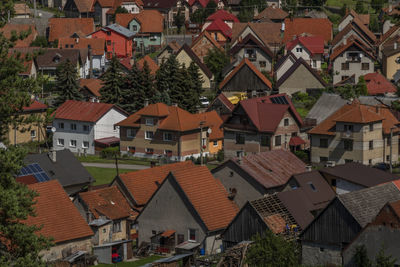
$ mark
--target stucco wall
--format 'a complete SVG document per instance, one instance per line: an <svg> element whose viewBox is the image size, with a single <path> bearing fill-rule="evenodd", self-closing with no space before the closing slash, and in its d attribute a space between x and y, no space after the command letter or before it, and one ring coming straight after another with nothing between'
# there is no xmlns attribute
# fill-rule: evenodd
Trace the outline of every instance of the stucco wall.
<svg viewBox="0 0 400 267"><path fill-rule="evenodd" d="M107 137L119 137L119 127L114 127L114 123L115 124L127 118L128 117L115 109L113 108L107 112L104 116L97 121L94 127L94 139L99 139Z"/></svg>
<svg viewBox="0 0 400 267"><path fill-rule="evenodd" d="M74 153L84 153L83 142L85 141L89 142L89 147L85 149L87 154L95 154L94 143L94 130L93 123L84 122L68 120L55 119L53 122L53 127L55 127L56 131L53 136L53 146L55 150L59 150L68 149ZM87 132L83 131L83 125L89 126L89 131ZM64 145L58 145L58 139L64 139ZM76 147L71 146L70 143L71 140L76 140ZM71 124L76 124L76 130L71 130ZM60 128L58 123L64 123L64 129Z"/></svg>
<svg viewBox="0 0 400 267"><path fill-rule="evenodd" d="M365 53L358 51L353 51L356 52L360 53L363 55L361 58L360 62L352 62L348 61L347 57L346 56L346 52L336 58L333 62L333 83L335 84L341 81L342 80L342 76L349 76L355 75L355 81L358 82L360 76L366 75L366 74L374 72L374 62L370 57L365 55ZM347 63L345 62L349 62L349 68L348 70L342 70L342 63ZM369 68L365 70L362 70L362 63L369 63Z"/></svg>
<svg viewBox="0 0 400 267"><path fill-rule="evenodd" d="M334 264L340 266L342 265L341 249L340 247L323 244L313 243L302 241L302 264L309 266L324 266L327 264Z"/></svg>
<svg viewBox="0 0 400 267"><path fill-rule="evenodd" d="M10 124L8 134L8 140L10 143L10 145L19 144L34 141L41 141L45 140L46 136L46 130L44 126L39 123L28 123L30 124L23 125L15 130ZM36 113L32 113L32 115L37 116L43 119L47 113L43 112L34 112ZM26 114L28 115L22 115L23 118L28 118L29 120L30 114ZM36 134L34 138L31 135L31 131L35 131Z"/></svg>
<svg viewBox="0 0 400 267"><path fill-rule="evenodd" d="M385 77L389 79L389 80L393 79L394 74L400 69L400 64L398 63L396 63L396 59L399 57L400 53L398 53L389 57L384 57L383 62L384 60L384 73Z"/></svg>
<svg viewBox="0 0 400 267"><path fill-rule="evenodd" d="M256 66L257 69L261 71L265 71L270 72L272 68L271 67L271 59L265 52L260 49L256 48L254 48L256 53L256 57L254 61L251 61L252 64ZM245 48L242 48L236 53L235 58L240 61L245 57ZM266 65L264 66L266 67L261 67L260 62L260 61L264 61Z"/></svg>
<svg viewBox="0 0 400 267"><path fill-rule="evenodd" d="M91 237L87 237L87 238L80 239L69 242L68 242L57 244L49 249L50 250L44 250L40 252L40 255L43 256L43 260L46 261L54 261L62 258L72 254L77 251L81 250L89 252L91 252Z"/></svg>
<svg viewBox="0 0 400 267"><path fill-rule="evenodd" d="M187 69L190 65L192 61L192 59L188 56L184 50L180 50L182 51L177 55L176 59L180 64L184 64ZM211 87L211 83L210 80L205 74L201 68L199 68L200 77L203 81L202 87L205 88L209 88Z"/></svg>

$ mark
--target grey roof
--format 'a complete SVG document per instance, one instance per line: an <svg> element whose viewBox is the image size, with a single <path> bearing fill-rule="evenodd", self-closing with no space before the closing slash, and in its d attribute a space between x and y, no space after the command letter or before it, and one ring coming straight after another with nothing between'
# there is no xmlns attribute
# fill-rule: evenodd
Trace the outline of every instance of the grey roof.
<svg viewBox="0 0 400 267"><path fill-rule="evenodd" d="M63 187L66 187L76 185L80 185L84 186L95 180L93 178L69 149L65 149L56 152L56 162L53 162L49 157L47 153L37 154L30 154L26 156L24 160L25 164L38 163L42 168L50 177L52 180L57 179ZM66 190L69 195L73 194L78 192L69 192Z"/></svg>
<svg viewBox="0 0 400 267"><path fill-rule="evenodd" d="M336 196L346 208L350 212L354 218L360 225L363 228L375 218L378 213L387 202L391 202L393 201L400 200L400 192L396 185L392 183L385 183L377 186Z"/></svg>
<svg viewBox="0 0 400 267"><path fill-rule="evenodd" d="M68 60L73 63L76 64L81 61L80 60L80 56L81 50L79 49L66 49L50 48L46 48L43 53L38 55L36 59L36 63L37 63L39 69L56 69L58 65L67 61Z"/></svg>
<svg viewBox="0 0 400 267"><path fill-rule="evenodd" d="M90 222L89 225L90 226L94 226L99 227L101 226L109 223L113 221L108 219L102 218L98 218L100 219L96 219Z"/></svg>
<svg viewBox="0 0 400 267"><path fill-rule="evenodd" d="M76 252L67 257L62 260L67 261L70 263L72 263L77 259L86 254L88 253L85 251L76 251Z"/></svg>
<svg viewBox="0 0 400 267"><path fill-rule="evenodd" d="M178 261L185 258L189 257L193 255L193 253L184 253L186 254L181 254L166 258L163 258L155 261L152 263L169 263Z"/></svg>
<svg viewBox="0 0 400 267"><path fill-rule="evenodd" d="M92 248L97 248L108 247L121 244L126 243L132 242L132 240L118 240L120 241L116 241L107 243L100 245L95 246Z"/></svg>
<svg viewBox="0 0 400 267"><path fill-rule="evenodd" d="M399 100L399 98L397 97L384 97L366 96L361 96L358 98L361 104L370 105L375 105L382 104L382 103L386 105L391 106L392 102L395 101Z"/></svg>
<svg viewBox="0 0 400 267"><path fill-rule="evenodd" d="M186 241L176 246L176 248L187 250L191 250L201 245L199 244L201 243L196 242Z"/></svg>
<svg viewBox="0 0 400 267"><path fill-rule="evenodd" d="M323 93L322 95L317 101L309 112L306 117L306 121L308 119L312 119L316 120L317 125L323 121L343 106L348 102L347 100L343 99L340 95L327 93Z"/></svg>
<svg viewBox="0 0 400 267"><path fill-rule="evenodd" d="M46 36L46 32L48 27L48 18L11 18L10 22L12 23L10 24L24 24L35 25L37 31L39 36Z"/></svg>
<svg viewBox="0 0 400 267"><path fill-rule="evenodd" d="M397 70L393 77L394 82L397 83L398 83L398 82L400 79L400 70Z"/></svg>
<svg viewBox="0 0 400 267"><path fill-rule="evenodd" d="M132 38L135 34L135 33L131 31L126 28L119 25L120 24L114 23L116 24L112 24L105 27L106 28L110 29L128 38Z"/></svg>

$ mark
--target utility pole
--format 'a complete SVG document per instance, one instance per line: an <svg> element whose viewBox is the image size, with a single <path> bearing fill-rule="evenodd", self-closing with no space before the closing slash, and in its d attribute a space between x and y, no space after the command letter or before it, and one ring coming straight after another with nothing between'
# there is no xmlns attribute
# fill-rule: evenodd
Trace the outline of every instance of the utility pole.
<svg viewBox="0 0 400 267"><path fill-rule="evenodd" d="M38 17L37 16L37 11L36 4L36 0L34 0L34 18Z"/></svg>
<svg viewBox="0 0 400 267"><path fill-rule="evenodd" d="M115 162L117 175L118 177L119 175L118 161L117 154L115 154Z"/></svg>
<svg viewBox="0 0 400 267"><path fill-rule="evenodd" d="M202 140L203 140L202 134L203 130L203 126L205 122L206 121L200 121L200 125L199 123L200 127L200 157L201 161L200 162L202 167L203 165L203 144Z"/></svg>
<svg viewBox="0 0 400 267"><path fill-rule="evenodd" d="M393 144L392 140L393 134L393 126L390 130L390 157L389 155L390 159L390 173L392 173L392 148Z"/></svg>

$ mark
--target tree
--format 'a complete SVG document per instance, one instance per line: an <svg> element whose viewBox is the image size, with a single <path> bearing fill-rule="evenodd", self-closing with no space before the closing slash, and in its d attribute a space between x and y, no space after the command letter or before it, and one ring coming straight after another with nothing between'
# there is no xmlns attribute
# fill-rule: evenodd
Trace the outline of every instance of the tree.
<svg viewBox="0 0 400 267"><path fill-rule="evenodd" d="M359 79L359 81L356 86L356 93L357 97L360 96L364 96L368 95L368 91L365 79L364 80L364 76L360 76Z"/></svg>
<svg viewBox="0 0 400 267"><path fill-rule="evenodd" d="M368 257L367 250L365 246L366 245L362 245L357 247L354 256L354 260L356 267L372 267L372 264Z"/></svg>
<svg viewBox="0 0 400 267"><path fill-rule="evenodd" d="M169 91L169 96L171 100L172 104L176 104L180 107L186 110L189 102L192 102L188 99L186 99L188 95L187 92L190 91L191 83L190 79L187 78L188 74L186 69L184 65L177 69L178 70L173 77L173 82L171 87Z"/></svg>
<svg viewBox="0 0 400 267"><path fill-rule="evenodd" d="M212 48L214 49L209 50L205 58L204 57L204 62L209 69L213 73L216 84L217 85L223 80L222 73L223 68L228 64L229 64L230 60L229 56L223 50L216 48Z"/></svg>
<svg viewBox="0 0 400 267"><path fill-rule="evenodd" d="M248 22L252 20L254 16L254 12L256 8L259 11L264 10L266 6L266 2L261 0L243 0L241 1L240 2L240 7L239 11L238 18L241 22Z"/></svg>
<svg viewBox="0 0 400 267"><path fill-rule="evenodd" d="M370 5L374 8L376 13L379 14L382 8L385 1L381 0L371 0L371 4Z"/></svg>
<svg viewBox="0 0 400 267"><path fill-rule="evenodd" d="M121 74L122 71L120 63L115 56L111 60L109 66L107 70L101 78L103 82L103 86L100 90L101 97L101 101L105 103L115 104L120 106L122 99L122 89L124 85L124 80Z"/></svg>
<svg viewBox="0 0 400 267"><path fill-rule="evenodd" d="M267 231L263 236L257 234L253 239L254 242L249 249L246 255L246 262L251 266L287 267L298 266L299 264L299 249L295 241L290 241L286 240L281 236L277 236L271 231Z"/></svg>
<svg viewBox="0 0 400 267"><path fill-rule="evenodd" d="M115 13L112 16L112 20L115 21L116 14L126 14L130 12L125 8L126 7L118 6L116 10L115 9Z"/></svg>
<svg viewBox="0 0 400 267"><path fill-rule="evenodd" d="M191 22L201 24L203 24L205 20L205 9L201 8L197 9L190 15L190 18Z"/></svg>
<svg viewBox="0 0 400 267"><path fill-rule="evenodd" d="M134 64L130 70L125 78L125 85L121 89L122 99L120 104L121 108L130 113L136 112L143 107L145 99L145 92L142 85L143 76L141 70L140 72L136 64Z"/></svg>
<svg viewBox="0 0 400 267"><path fill-rule="evenodd" d="M203 81L200 75L199 67L193 62L191 62L191 63L188 69L187 68L188 75L191 81L191 86L192 97L194 98L193 103L194 101L195 106L200 106L200 97L204 91L202 86L203 82Z"/></svg>
<svg viewBox="0 0 400 267"><path fill-rule="evenodd" d="M185 20L185 18L184 13L183 15L180 8L177 13L174 17L174 22L178 30L178 35L181 31L182 26L184 26Z"/></svg>
<svg viewBox="0 0 400 267"><path fill-rule="evenodd" d="M378 267L394 267L395 265L396 259L394 258L390 255L385 255L385 250L383 245L382 245L375 259L375 266Z"/></svg>
<svg viewBox="0 0 400 267"><path fill-rule="evenodd" d="M355 9L356 13L361 14L363 14L365 12L364 9L363 1L362 0L358 0L356 4Z"/></svg>
<svg viewBox="0 0 400 267"><path fill-rule="evenodd" d="M371 31L374 32L379 32L380 28L380 27L377 16L371 16L371 21L369 26Z"/></svg>
<svg viewBox="0 0 400 267"><path fill-rule="evenodd" d="M58 106L68 100L82 100L83 97L79 90L78 77L76 66L68 60L58 65L56 75L56 81L55 90L59 92L59 95L56 100L54 105Z"/></svg>
<svg viewBox="0 0 400 267"><path fill-rule="evenodd" d="M204 19L203 21L207 20L205 19L207 18L211 15L217 11L217 7L218 7L216 2L213 0L211 1L209 1L206 6L204 10Z"/></svg>
<svg viewBox="0 0 400 267"><path fill-rule="evenodd" d="M175 85L175 77L177 74L179 70L179 64L177 60L175 55L171 55L166 61L161 64L159 69L156 74L156 85L157 89L161 94L165 91L169 93Z"/></svg>
<svg viewBox="0 0 400 267"><path fill-rule="evenodd" d="M155 101L156 89L154 83L154 78L151 72L148 64L145 60L143 65L142 72L142 82L141 84L143 88L145 97L147 101L148 101L151 103L156 103Z"/></svg>
<svg viewBox="0 0 400 267"><path fill-rule="evenodd" d="M43 47L41 48L49 47L49 43L47 42L47 38L44 36L37 36L34 41L33 40L31 44L29 45L32 47Z"/></svg>
<svg viewBox="0 0 400 267"><path fill-rule="evenodd" d="M340 10L340 14L343 18L345 16L347 12L347 8L348 8L346 3L345 2Z"/></svg>

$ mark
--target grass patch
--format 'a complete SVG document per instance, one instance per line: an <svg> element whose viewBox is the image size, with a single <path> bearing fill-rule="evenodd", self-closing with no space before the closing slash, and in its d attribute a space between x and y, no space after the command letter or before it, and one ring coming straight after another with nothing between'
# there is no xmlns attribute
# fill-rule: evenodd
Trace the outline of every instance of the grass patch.
<svg viewBox="0 0 400 267"><path fill-rule="evenodd" d="M218 166L220 165L218 164L207 163L206 165L210 171L217 167Z"/></svg>
<svg viewBox="0 0 400 267"><path fill-rule="evenodd" d="M305 108L298 107L297 109L296 107L297 112L299 113L303 120L305 117L306 117L309 111L310 110L308 110Z"/></svg>
<svg viewBox="0 0 400 267"><path fill-rule="evenodd" d="M121 267L138 267L148 263L150 263L161 258L163 258L162 257L155 255L153 255L146 258L131 262L123 262L116 264L99 264L95 266L100 267L108 267L112 266Z"/></svg>
<svg viewBox="0 0 400 267"><path fill-rule="evenodd" d="M109 184L115 177L117 173L116 174L116 169L112 168L107 168L89 167L85 167L87 171L91 174L96 181L93 185L98 185ZM123 169L119 169L120 174L121 173L125 173L134 171L136 170Z"/></svg>
<svg viewBox="0 0 400 267"><path fill-rule="evenodd" d="M102 158L98 156L94 155L87 155L85 156L77 156L77 157L80 162L95 163L110 163L114 164L115 163L115 159L110 159ZM150 162L152 162L148 159L138 158L119 158L118 161L119 164L123 164L140 165L150 166Z"/></svg>

